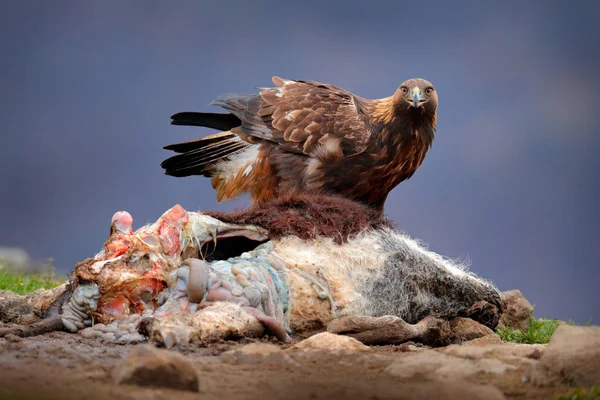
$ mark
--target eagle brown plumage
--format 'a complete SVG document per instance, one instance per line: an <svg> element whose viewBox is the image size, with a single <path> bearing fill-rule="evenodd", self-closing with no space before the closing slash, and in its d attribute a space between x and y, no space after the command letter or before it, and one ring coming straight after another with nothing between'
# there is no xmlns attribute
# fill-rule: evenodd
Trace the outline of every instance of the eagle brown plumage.
<svg viewBox="0 0 600 400"><path fill-rule="evenodd" d="M201 175L211 177L219 201L226 201L248 192L253 203L261 203L284 194L300 193L335 194L381 210L390 191L401 182L411 177L421 164L434 138L438 101L437 94L430 82L422 79L411 79L403 82L393 96L374 100L365 99L338 87L313 81L291 80L273 77L274 88L264 88L257 94L233 94L220 96L212 103L228 110L229 114L184 112L173 115L171 124L203 126L223 131L197 140L170 145L164 148L181 153L166 160L161 164L166 174L178 177Z"/></svg>

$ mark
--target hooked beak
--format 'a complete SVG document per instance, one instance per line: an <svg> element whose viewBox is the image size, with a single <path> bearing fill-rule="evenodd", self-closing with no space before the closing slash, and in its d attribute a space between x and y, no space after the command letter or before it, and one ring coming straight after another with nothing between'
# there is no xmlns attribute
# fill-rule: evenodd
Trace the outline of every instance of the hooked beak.
<svg viewBox="0 0 600 400"><path fill-rule="evenodd" d="M412 107L417 108L421 106L425 101L425 100L421 95L420 89L416 87L417 88L413 88L412 94L410 99L412 100L410 103Z"/></svg>

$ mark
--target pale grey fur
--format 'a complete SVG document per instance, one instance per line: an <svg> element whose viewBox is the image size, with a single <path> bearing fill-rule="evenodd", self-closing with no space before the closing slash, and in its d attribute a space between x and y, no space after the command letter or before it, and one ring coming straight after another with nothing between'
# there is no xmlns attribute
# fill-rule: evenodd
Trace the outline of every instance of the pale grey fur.
<svg viewBox="0 0 600 400"><path fill-rule="evenodd" d="M429 250L421 243L402 232L388 229L379 231L379 242L388 254L382 273L374 275L372 280L363 281L357 289L365 298L370 299L369 314L374 316L395 315L410 323L415 323L429 315L447 319L459 316L467 316L471 307L482 300L496 307L499 312L501 308L500 292L490 283L467 271L467 266L445 258ZM492 321L488 324L495 326L497 322Z"/></svg>

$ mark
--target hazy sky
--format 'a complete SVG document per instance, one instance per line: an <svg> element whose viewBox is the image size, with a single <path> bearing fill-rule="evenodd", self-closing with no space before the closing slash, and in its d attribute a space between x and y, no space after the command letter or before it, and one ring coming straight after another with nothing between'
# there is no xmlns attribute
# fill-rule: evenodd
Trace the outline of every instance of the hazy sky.
<svg viewBox="0 0 600 400"><path fill-rule="evenodd" d="M179 179L163 175L159 163L170 155L162 146L208 134L208 129L170 126L170 115L179 111L218 111L207 104L222 92L253 92L256 86L270 86L272 75L333 83L368 98L388 97L405 78L422 77L435 83L440 99L438 131L432 149L413 178L401 184L390 194L385 210L400 228L429 244L431 249L445 256L471 260L472 270L504 289L519 288L536 307L536 315L600 323L600 265L595 253L600 245L600 78L600 1L464 2L284 1L54 1L2 1L0 17L0 116L2 139L0 150L1 216L0 245L24 247L36 260L52 257L62 273L100 249L107 236L112 213L124 209L133 214L135 227L156 219L177 202L189 210L230 209L247 205L246 199L217 205L209 180L201 177Z"/></svg>

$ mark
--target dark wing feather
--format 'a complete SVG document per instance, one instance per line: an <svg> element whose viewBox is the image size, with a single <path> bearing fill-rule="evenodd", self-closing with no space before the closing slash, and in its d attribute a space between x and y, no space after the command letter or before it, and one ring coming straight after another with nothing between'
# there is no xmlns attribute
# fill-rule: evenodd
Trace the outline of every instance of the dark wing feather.
<svg viewBox="0 0 600 400"><path fill-rule="evenodd" d="M227 139L232 139L236 137L236 135L228 131L211 135L206 137L185 142L178 143L169 145L163 147L164 149L173 151L179 153L184 153L201 147L205 147L216 143L220 143Z"/></svg>
<svg viewBox="0 0 600 400"><path fill-rule="evenodd" d="M169 158L161 163L161 167L165 168L165 174L178 177L197 175L211 176L214 164L221 160L229 159L234 155L248 148L251 145L242 140L236 135L229 132L224 132L213 135L200 139L182 143L167 146L164 148L182 153Z"/></svg>
<svg viewBox="0 0 600 400"><path fill-rule="evenodd" d="M287 151L310 155L325 141L332 139L338 141L344 155L349 156L359 154L366 149L371 134L368 117L363 110L362 101L351 93L334 86L311 81L293 81L274 77L273 81L278 87L264 89L257 95L248 95L230 94L221 96L212 103L228 110L243 122L241 126L233 131L276 143Z"/></svg>
<svg viewBox="0 0 600 400"><path fill-rule="evenodd" d="M223 131L227 131L240 125L241 121L233 114L210 113L200 112L179 112L170 117L172 118L171 125L200 126L207 127Z"/></svg>

